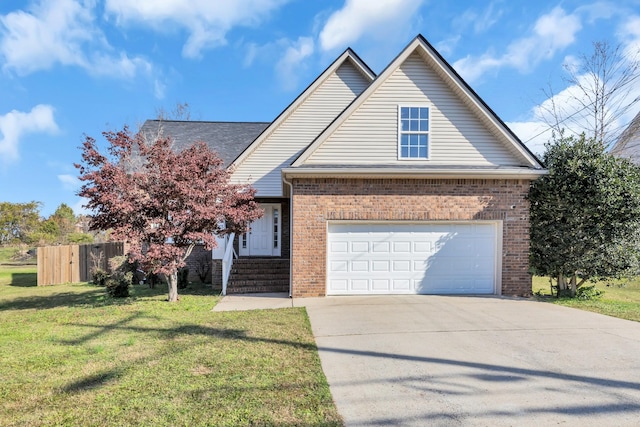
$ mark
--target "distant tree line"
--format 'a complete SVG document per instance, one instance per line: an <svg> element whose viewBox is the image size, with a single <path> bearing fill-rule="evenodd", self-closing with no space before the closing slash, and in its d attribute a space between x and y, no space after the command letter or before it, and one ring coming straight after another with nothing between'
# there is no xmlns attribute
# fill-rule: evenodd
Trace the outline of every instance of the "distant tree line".
<svg viewBox="0 0 640 427"><path fill-rule="evenodd" d="M75 215L72 208L63 203L59 205L55 212L48 217L41 216L40 211L42 203L35 201L24 203L0 202L0 246L15 245L23 245L38 246L60 244L92 243L96 241L105 241L107 237L104 233L88 232L88 217L84 215Z"/></svg>

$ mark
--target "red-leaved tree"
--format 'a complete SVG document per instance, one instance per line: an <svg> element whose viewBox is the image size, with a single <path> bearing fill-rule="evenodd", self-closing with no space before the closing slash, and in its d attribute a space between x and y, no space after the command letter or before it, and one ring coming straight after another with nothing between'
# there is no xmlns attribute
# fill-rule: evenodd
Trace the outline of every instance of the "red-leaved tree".
<svg viewBox="0 0 640 427"><path fill-rule="evenodd" d="M112 230L113 238L130 242L129 261L138 261L148 272L165 275L168 283L170 303L178 300L177 281L178 269L185 265L185 260L196 243L203 243L208 250L216 246L215 236L233 232L244 233L252 221L262 216L263 212L254 200L255 189L247 185L230 184L230 173L224 168L222 160L203 143L197 143L181 151L173 150L171 138L159 136L149 141L140 133L131 133L126 126L122 131L102 133L110 145L107 154L102 154L93 138L87 136L82 146L82 164L76 164L83 184L78 194L88 200L85 206L93 211L89 227L94 230Z"/></svg>

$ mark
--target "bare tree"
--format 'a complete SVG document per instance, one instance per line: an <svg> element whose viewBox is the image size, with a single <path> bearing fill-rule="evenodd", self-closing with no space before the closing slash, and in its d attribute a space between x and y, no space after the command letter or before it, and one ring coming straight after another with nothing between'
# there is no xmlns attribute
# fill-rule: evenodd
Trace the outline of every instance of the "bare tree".
<svg viewBox="0 0 640 427"><path fill-rule="evenodd" d="M156 109L157 120L163 121L170 120L174 120L187 121L191 120L191 110L189 104L186 102L182 103L177 103L173 110L168 111L162 107Z"/></svg>
<svg viewBox="0 0 640 427"><path fill-rule="evenodd" d="M640 102L640 52L636 49L626 48L620 44L614 46L606 41L593 42L593 51L589 54L582 53L576 62L563 65L566 75L562 78L569 86L560 93L555 93L550 85L543 91L549 100L541 106L541 116L559 138L566 131L576 134L584 133L609 147L614 144L628 123L629 112Z"/></svg>

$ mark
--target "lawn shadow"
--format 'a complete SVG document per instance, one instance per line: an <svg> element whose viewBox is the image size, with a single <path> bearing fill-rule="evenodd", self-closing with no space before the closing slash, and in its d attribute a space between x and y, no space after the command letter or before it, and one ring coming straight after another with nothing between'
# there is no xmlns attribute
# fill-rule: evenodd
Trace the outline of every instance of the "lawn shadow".
<svg viewBox="0 0 640 427"><path fill-rule="evenodd" d="M37 273L11 273L11 281L9 284L10 286L25 287L37 287Z"/></svg>
<svg viewBox="0 0 640 427"><path fill-rule="evenodd" d="M178 295L203 296L220 296L220 290L216 290L213 288L211 283L195 282L189 282L186 288L178 289ZM146 283L144 284L136 284L132 285L132 289L136 289L142 294L168 294L168 286L166 282L161 281L153 287Z"/></svg>
<svg viewBox="0 0 640 427"><path fill-rule="evenodd" d="M116 330L122 330L134 332L155 333L159 338L166 339L173 339L181 335L199 335L231 340L238 340L250 342L262 342L288 346L310 350L317 350L316 344L276 339L274 338L255 337L247 336L245 330L241 329L218 328L196 324L186 324L170 328L159 328L127 325L138 316L134 315L126 319L122 320L118 322L106 325L102 324L82 323L69 323L70 326L83 327L97 329L97 331L92 332L79 339L64 341L64 344L76 346L93 339L97 338L101 335Z"/></svg>
<svg viewBox="0 0 640 427"><path fill-rule="evenodd" d="M127 303L126 299L120 300L112 299L106 297L104 288L97 288L83 293L71 292L62 292L51 294L38 296L20 297L0 302L0 311L11 310L42 309L49 309L61 307L94 306L97 304L104 305L113 305Z"/></svg>
<svg viewBox="0 0 640 427"><path fill-rule="evenodd" d="M120 374L120 370L112 370L90 375L77 381L68 384L62 388L62 392L73 393L90 391L103 386L112 379L118 378Z"/></svg>

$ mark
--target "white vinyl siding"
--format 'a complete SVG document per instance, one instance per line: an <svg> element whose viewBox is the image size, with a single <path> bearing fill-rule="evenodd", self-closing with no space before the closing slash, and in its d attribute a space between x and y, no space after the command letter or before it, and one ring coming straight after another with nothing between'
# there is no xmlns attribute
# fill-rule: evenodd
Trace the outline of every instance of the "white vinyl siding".
<svg viewBox="0 0 640 427"><path fill-rule="evenodd" d="M500 165L521 165L522 161L494 136L489 129L460 98L418 54L414 52L379 86L310 156L304 164L351 164L355 165L406 164L405 160L398 160L398 105L430 105L429 159L423 163L433 165L462 165L477 166Z"/></svg>
<svg viewBox="0 0 640 427"><path fill-rule="evenodd" d="M342 65L313 91L306 100L285 119L283 123L271 132L266 138L244 161L238 165L232 176L233 182L240 183L250 182L257 190L257 196L262 197L270 196L278 197L283 195L281 169L288 167L291 163L318 135L341 112L368 86L369 82L354 66L350 61L345 61Z"/></svg>

